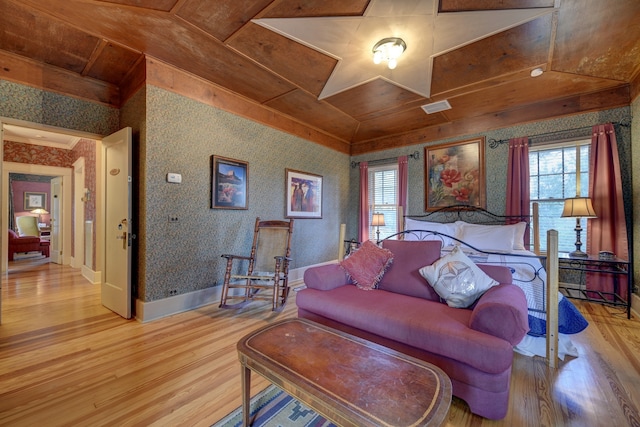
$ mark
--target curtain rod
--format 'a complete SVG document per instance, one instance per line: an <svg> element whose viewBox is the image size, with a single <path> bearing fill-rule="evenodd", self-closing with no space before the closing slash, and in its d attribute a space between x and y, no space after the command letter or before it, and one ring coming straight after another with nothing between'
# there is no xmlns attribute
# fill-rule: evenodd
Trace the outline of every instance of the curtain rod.
<svg viewBox="0 0 640 427"><path fill-rule="evenodd" d="M532 144L534 139L540 139L544 140L545 137L553 136L557 136L567 134L565 138L572 138L576 137L587 136L580 133L578 131L591 132L593 126L584 126L582 127L569 129L558 131L544 133L536 135L530 136L530 144ZM490 148L497 148L499 145L504 144L509 142L509 139L498 140L491 138L488 142ZM631 118L626 118L618 122L612 122L612 125L617 126L627 127L631 126ZM541 140L536 142L542 142Z"/></svg>
<svg viewBox="0 0 640 427"><path fill-rule="evenodd" d="M393 157L391 158L387 158L368 161L369 165L381 164L390 162L395 161L397 161L398 157ZM419 151L416 151L411 154L410 154L406 157L412 158L416 160L419 159L420 155ZM351 163L351 167L354 168L358 167L361 162L357 162L353 161Z"/></svg>

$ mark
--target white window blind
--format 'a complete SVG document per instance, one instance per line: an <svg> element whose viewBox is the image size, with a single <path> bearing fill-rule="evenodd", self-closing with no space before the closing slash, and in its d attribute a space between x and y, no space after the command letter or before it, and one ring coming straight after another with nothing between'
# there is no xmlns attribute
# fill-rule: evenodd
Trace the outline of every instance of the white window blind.
<svg viewBox="0 0 640 427"><path fill-rule="evenodd" d="M371 223L373 213L384 213L385 225L380 227L380 240L398 232L397 228L398 202L398 168L396 164L368 168L368 175L369 205L370 208L369 217L369 224ZM377 237L376 234L378 227L369 225L369 238L375 241Z"/></svg>
<svg viewBox="0 0 640 427"><path fill-rule="evenodd" d="M559 251L568 252L575 250L576 235L575 230L576 218L561 218L565 199L579 196L588 197L590 140L575 141L531 147L529 151L530 181L530 198L532 203L537 202L539 206L540 236L540 246L543 251L546 247L546 234L548 229L554 229L558 231ZM582 243L586 242L586 219L580 219L583 230L581 237Z"/></svg>

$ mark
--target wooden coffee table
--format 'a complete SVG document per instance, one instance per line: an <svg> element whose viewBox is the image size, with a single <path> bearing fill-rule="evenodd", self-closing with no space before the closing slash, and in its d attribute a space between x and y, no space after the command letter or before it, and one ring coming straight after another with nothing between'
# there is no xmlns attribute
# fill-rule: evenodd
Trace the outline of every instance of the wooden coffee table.
<svg viewBox="0 0 640 427"><path fill-rule="evenodd" d="M304 319L295 318L281 321L262 328L249 334L238 342L237 347L242 368L243 420L245 426L249 426L249 412L251 371L255 371L285 391L339 426L394 426L441 425L447 414L451 399L451 382L445 373L435 366L376 344Z"/></svg>

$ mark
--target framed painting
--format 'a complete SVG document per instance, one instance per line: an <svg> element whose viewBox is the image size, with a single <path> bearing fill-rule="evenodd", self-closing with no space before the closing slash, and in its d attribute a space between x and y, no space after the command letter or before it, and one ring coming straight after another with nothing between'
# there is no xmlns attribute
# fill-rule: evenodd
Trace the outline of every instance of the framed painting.
<svg viewBox="0 0 640 427"><path fill-rule="evenodd" d="M484 137L475 139L443 144L435 146L425 147L425 211L431 211L453 205L465 205L486 208L484 158Z"/></svg>
<svg viewBox="0 0 640 427"><path fill-rule="evenodd" d="M248 163L238 160L212 155L211 158L211 209L248 209Z"/></svg>
<svg viewBox="0 0 640 427"><path fill-rule="evenodd" d="M41 192L24 192L24 210L29 211L40 208L41 209L46 209L46 201L47 193Z"/></svg>
<svg viewBox="0 0 640 427"><path fill-rule="evenodd" d="M286 191L286 218L322 218L322 208L323 178L322 176L289 169L286 169L285 185Z"/></svg>

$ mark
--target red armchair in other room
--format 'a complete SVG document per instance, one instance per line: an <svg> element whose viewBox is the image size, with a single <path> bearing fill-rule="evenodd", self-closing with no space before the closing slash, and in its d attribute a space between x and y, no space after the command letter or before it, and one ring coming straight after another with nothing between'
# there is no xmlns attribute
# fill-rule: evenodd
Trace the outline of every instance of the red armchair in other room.
<svg viewBox="0 0 640 427"><path fill-rule="evenodd" d="M45 257L49 257L49 247L50 243L49 241L41 240L40 237L30 236L25 236L21 237L12 230L8 230L8 257L9 261L13 261L15 252L16 253L37 251L42 253Z"/></svg>

